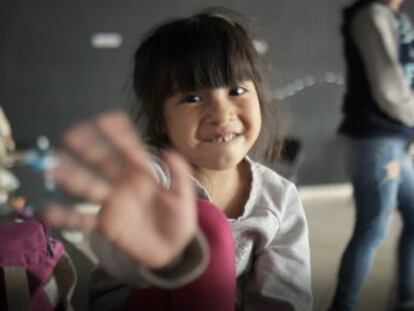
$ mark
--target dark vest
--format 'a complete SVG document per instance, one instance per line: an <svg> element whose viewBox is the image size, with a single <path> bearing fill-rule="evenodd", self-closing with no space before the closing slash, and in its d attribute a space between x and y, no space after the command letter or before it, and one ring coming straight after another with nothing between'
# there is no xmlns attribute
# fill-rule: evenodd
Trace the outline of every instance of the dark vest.
<svg viewBox="0 0 414 311"><path fill-rule="evenodd" d="M342 33L344 41L344 48L347 73L346 80L346 90L344 98L343 110L344 118L340 126L339 131L344 134L355 138L362 137L395 136L411 139L414 138L414 127L409 127L391 118L381 110L373 97L363 62L358 49L351 36L350 25L353 18L358 11L376 1L365 0L367 1L358 1L343 11L343 18ZM414 86L414 37L409 35L412 30L409 24L398 13L394 13L399 25L399 30L400 36L399 41L400 61L412 86Z"/></svg>

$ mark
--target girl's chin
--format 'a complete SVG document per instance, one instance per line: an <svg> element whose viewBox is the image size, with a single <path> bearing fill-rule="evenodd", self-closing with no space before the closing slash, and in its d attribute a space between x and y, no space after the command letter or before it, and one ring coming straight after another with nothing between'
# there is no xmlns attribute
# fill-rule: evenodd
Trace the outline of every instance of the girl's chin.
<svg viewBox="0 0 414 311"><path fill-rule="evenodd" d="M233 157L225 156L221 156L217 157L214 157L210 159L200 159L197 161L192 161L194 166L200 168L204 169L220 171L221 170L225 170L233 168L235 168L243 161L244 157L237 157L231 156Z"/></svg>

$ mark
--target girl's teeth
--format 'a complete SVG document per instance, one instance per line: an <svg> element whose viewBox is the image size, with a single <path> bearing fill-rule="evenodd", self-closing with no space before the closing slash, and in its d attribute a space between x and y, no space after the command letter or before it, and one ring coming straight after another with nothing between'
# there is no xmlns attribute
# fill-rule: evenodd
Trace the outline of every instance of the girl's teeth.
<svg viewBox="0 0 414 311"><path fill-rule="evenodd" d="M216 143L220 143L227 142L231 140L235 137L235 134L231 133L233 134L229 134L225 136L215 138L211 140L211 142Z"/></svg>

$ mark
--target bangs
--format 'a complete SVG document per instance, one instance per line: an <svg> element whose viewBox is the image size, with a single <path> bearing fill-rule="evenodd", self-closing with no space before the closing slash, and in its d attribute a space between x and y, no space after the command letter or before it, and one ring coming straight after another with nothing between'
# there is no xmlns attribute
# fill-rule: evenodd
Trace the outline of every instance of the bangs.
<svg viewBox="0 0 414 311"><path fill-rule="evenodd" d="M241 29L222 18L211 16L199 16L192 19L183 21L176 24L169 34L164 34L169 37L161 49L165 54L161 63L159 63L156 70L163 80L160 84L164 86L163 93L164 99L176 92L190 92L205 88L218 87L234 85L243 80L251 80L256 81L260 78L254 70L255 66L255 52L252 42L246 39L246 35Z"/></svg>

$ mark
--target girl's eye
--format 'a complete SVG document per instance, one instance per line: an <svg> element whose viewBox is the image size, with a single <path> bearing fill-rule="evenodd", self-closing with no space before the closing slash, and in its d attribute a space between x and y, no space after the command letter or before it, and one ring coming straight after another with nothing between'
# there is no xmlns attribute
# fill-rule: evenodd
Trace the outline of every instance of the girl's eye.
<svg viewBox="0 0 414 311"><path fill-rule="evenodd" d="M242 95L247 92L247 89L241 86L236 86L232 88L230 88L229 93L230 96L238 96Z"/></svg>
<svg viewBox="0 0 414 311"><path fill-rule="evenodd" d="M201 97L195 94L189 94L185 96L184 96L182 100L183 103L197 103L201 101Z"/></svg>

